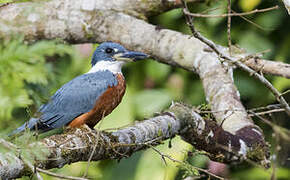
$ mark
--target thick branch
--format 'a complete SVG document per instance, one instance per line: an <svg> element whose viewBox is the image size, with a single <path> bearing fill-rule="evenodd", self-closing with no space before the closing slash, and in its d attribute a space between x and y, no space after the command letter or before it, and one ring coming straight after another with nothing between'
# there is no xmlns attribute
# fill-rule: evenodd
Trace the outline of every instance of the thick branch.
<svg viewBox="0 0 290 180"><path fill-rule="evenodd" d="M123 19L123 13L131 15L139 18L146 19L146 17L161 13L167 10L180 6L181 0L154 0L150 1L136 0L109 1L103 0L99 1L93 0L77 1L73 4L68 1L62 0L61 1L53 0L46 3L25 3L9 4L1 8L0 9L0 38L4 38L14 34L22 34L26 35L26 39L32 41L39 39L53 39L57 38L72 42L80 43L85 42L99 42L110 39L115 41L119 41L128 46L132 41L123 42L129 38L134 41L136 34L128 34L132 32L142 32L142 34L147 30L142 30L142 26L139 28L130 24L134 24L134 20L130 23L126 24L133 30L128 31L127 28L120 32L122 34L121 38L117 36L108 39L107 37L111 35L108 29L110 29L116 32L118 27L114 27L115 23L119 18ZM260 67L260 71L266 74L273 74L272 71L275 71L274 75L285 76L285 74L290 74L289 69L285 68L286 73L278 73L281 70L273 67L271 72ZM281 63L271 61L270 63L276 67L280 67ZM252 68L256 69L258 68L255 64L251 63L250 64ZM132 48L141 45L139 43L129 46ZM187 0L187 2L195 2L199 0ZM117 23L122 27L127 25L122 23ZM263 60L264 64L268 64L268 61ZM156 45L152 41L149 45ZM283 64L283 68L289 65ZM102 36L102 34L107 34L108 36ZM150 37L151 33L145 37Z"/></svg>
<svg viewBox="0 0 290 180"><path fill-rule="evenodd" d="M202 80L207 100L210 103L218 124L222 124L223 129L219 128L215 125L216 128L211 128L212 132L208 131L208 135L226 131L233 134L241 139L248 145L255 145L255 147L265 147L265 143L260 129L254 125L240 101L239 94L233 82L232 69L221 62L216 54L208 51L208 47L198 40L177 32L165 29L161 29L126 14L127 12L121 4L104 1L96 1L92 9L82 3L83 1L76 1L73 4L68 1L62 0L53 0L45 4L27 3L10 5L0 9L0 37L6 37L10 34L21 33L25 35L26 39L31 41L39 39L62 39L69 42L81 43L84 42L100 42L109 40L119 42L128 48L147 52L161 62L180 67L198 73ZM232 147L234 143L228 140L233 135L223 134L216 137L225 138L220 144L224 145L222 142L229 142ZM198 146L206 148L210 152L216 148L205 145L210 142L199 140L202 144ZM33 12L27 12L28 7L34 7ZM103 133L101 133L103 138L106 139ZM194 131L186 135L194 134ZM238 140L237 144L243 144ZM128 13L132 16L132 11ZM190 140L189 136L185 139ZM246 147L242 145L239 147Z"/></svg>
<svg viewBox="0 0 290 180"><path fill-rule="evenodd" d="M88 8L85 1L76 1L72 4L70 1L60 0L52 0L47 3L41 4L31 3L15 4L4 7L0 9L0 37L6 37L10 34L17 33L23 33L27 40L33 41L39 39L62 39L69 42L100 42L109 40L119 42L128 48L147 52L161 62L180 67L198 73L202 80L207 100L210 103L218 124L222 124L223 129L234 134L245 128L250 128L254 126L245 109L240 101L239 94L233 82L232 71L231 67L225 68L226 66L220 62L219 57L214 53L208 51L208 47L200 41L187 35L177 32L165 29L161 29L126 14L127 12L121 2L115 3L111 3L111 1L89 1L96 2L92 8ZM245 133L244 136L249 138L253 137L249 133ZM28 7L34 7L33 11L27 12ZM136 7L130 9L138 9L137 5ZM263 139L261 132L260 139ZM150 12L149 7L146 11ZM124 3L128 1L124 0Z"/></svg>
<svg viewBox="0 0 290 180"><path fill-rule="evenodd" d="M59 168L67 164L80 161L87 161L90 159L96 161L104 159L119 159L130 156L134 152L147 148L151 146L160 144L163 140L171 138L179 134L188 142L193 145L198 149L207 151L210 158L222 162L240 162L244 160L252 160L266 167L269 165L269 156L268 147L263 145L263 139L256 138L252 141L225 131L217 124L211 120L204 119L190 108L181 104L173 104L168 111L158 116L136 124L133 126L122 129L115 132L98 132L92 131L86 127L79 129L71 129L63 135L55 135L44 139L40 142L31 144L31 148L36 147L44 147L48 149L48 153L46 153L42 159L36 159L35 166L44 169ZM24 164L26 164L19 158L25 149L21 151L19 156L15 157L12 153L0 154L0 177L3 179L8 179L20 177L24 175L28 175L32 173ZM11 163L8 157L13 157L15 162ZM260 137L257 130L255 136ZM95 147L95 151L91 151Z"/></svg>

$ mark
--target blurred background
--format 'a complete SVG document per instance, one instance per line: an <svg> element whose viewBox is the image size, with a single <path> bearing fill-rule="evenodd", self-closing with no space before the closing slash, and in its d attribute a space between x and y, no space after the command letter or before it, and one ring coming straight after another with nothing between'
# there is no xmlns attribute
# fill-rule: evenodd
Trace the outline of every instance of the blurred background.
<svg viewBox="0 0 290 180"><path fill-rule="evenodd" d="M0 136L5 137L7 133L19 126L31 116L41 104L47 102L49 98L59 87L73 78L89 70L91 55L97 44L86 44L74 45L62 44L55 41L40 41L30 45L26 44L21 37L18 36L8 41L0 42ZM136 121L142 120L169 107L172 100L184 102L196 106L206 104L202 85L197 75L178 68L172 67L150 60L129 64L122 69L127 82L127 90L121 104L95 128L105 130L129 125ZM261 9L279 5L278 10L246 16L247 20L240 17L232 17L232 40L235 45L245 51L253 53L270 50L263 58L290 63L290 19L281 1L261 0L232 0L232 9L237 12L246 12L257 8ZM197 167L208 169L219 175L233 179L272 179L290 179L290 153L289 130L290 126L289 119L284 113L277 113L265 117L270 121L284 128L281 134L274 133L273 129L260 120L254 118L255 123L263 129L267 141L271 143L275 170L273 178L273 169L265 170L250 163L227 166L210 162L207 157L194 150L194 148L177 137L171 140L172 147L169 149L169 140L157 147L158 150L175 158L189 163ZM121 179L132 180L175 180L183 179L189 175L195 175L194 171L168 160L166 165L154 150L149 149L134 154L130 157L119 162L112 160L92 162L88 168L86 162L81 162L68 165L61 169L54 169L53 172L73 176L81 176L86 175L92 179L117 180ZM276 103L275 99L263 85L244 72L236 70L234 74L236 84L241 94L242 101L247 109L261 107ZM227 46L227 18L195 18L196 28L205 36L220 45ZM176 9L154 17L149 18L149 22L158 26L190 34L180 9ZM221 14L226 13L227 1L206 0L205 2L190 5L190 11L198 13ZM285 78L266 76L281 93L290 89L290 80ZM284 96L290 103L290 92ZM56 179L51 177L43 175L45 179ZM208 178L201 173L201 179Z"/></svg>

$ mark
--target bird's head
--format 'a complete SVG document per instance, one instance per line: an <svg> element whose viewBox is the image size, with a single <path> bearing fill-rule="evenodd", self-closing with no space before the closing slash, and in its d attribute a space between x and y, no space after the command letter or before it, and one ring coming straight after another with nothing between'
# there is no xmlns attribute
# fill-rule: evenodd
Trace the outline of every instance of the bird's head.
<svg viewBox="0 0 290 180"><path fill-rule="evenodd" d="M144 53L139 52L131 51L128 50L121 45L117 43L111 42L104 42L97 47L93 55L91 63L92 67L91 71L92 70L94 69L94 71L99 70L108 70L115 71L120 70L121 67L124 63L129 62L140 60L147 58L148 58L148 55Z"/></svg>

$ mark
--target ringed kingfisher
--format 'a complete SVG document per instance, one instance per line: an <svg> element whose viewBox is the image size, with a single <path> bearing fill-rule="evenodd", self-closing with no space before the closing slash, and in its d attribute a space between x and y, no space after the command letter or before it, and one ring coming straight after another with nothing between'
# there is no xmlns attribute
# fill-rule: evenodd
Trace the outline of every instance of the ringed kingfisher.
<svg viewBox="0 0 290 180"><path fill-rule="evenodd" d="M144 59L148 57L148 55L144 53L132 51L129 51L119 44L112 42L104 42L97 47L93 54L91 62L92 68L86 73L77 77L65 84L59 89L57 90L48 103L41 106L38 111L39 117L34 117L12 132L9 136L25 131L26 129L37 130L40 132L44 132L65 126L75 127L79 127L84 124L87 124L91 129L104 117L111 113L118 105L121 101L124 94L126 86L124 77L121 71L122 65L128 62Z"/></svg>

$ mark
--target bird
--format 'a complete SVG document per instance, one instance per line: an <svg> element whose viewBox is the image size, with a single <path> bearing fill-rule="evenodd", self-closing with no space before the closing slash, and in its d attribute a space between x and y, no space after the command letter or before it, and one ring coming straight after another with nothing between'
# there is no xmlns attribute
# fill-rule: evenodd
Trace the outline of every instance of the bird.
<svg viewBox="0 0 290 180"><path fill-rule="evenodd" d="M76 77L62 86L55 93L46 104L41 105L37 112L38 116L31 118L21 126L10 133L9 136L15 135L23 132L27 129L41 133L66 126L77 128L85 124L92 128L103 118L112 112L120 103L125 92L126 86L125 79L122 73L121 68L125 63L144 59L150 57L146 54L141 52L127 50L126 48L119 44L114 42L103 42L97 47L92 56L91 63L91 69L86 73Z"/></svg>

